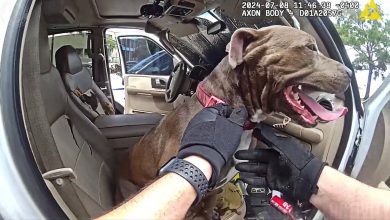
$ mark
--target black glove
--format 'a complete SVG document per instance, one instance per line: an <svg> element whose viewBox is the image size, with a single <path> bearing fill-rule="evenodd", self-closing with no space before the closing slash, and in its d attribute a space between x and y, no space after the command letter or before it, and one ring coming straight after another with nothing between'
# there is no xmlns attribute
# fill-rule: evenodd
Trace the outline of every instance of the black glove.
<svg viewBox="0 0 390 220"><path fill-rule="evenodd" d="M230 106L220 104L212 107L205 108L195 115L193 119L189 123L183 135L181 143L181 147L178 153L177 157L181 159L193 155L199 156L207 160L211 165L213 169L212 175L209 182L209 187L211 188L215 186L222 168L223 168L232 157L240 142L240 139L243 132L243 125L247 118L247 110L243 107L237 108L235 109Z"/></svg>
<svg viewBox="0 0 390 220"><path fill-rule="evenodd" d="M265 143L271 149L265 149L245 150L236 152L235 157L242 160L249 160L249 162L243 162L236 165L236 169L243 172L249 172L253 175L248 175L248 173L243 173L242 177L243 181L253 185L267 183L268 187L281 192L292 200L299 200L300 202L307 203L312 195L318 192L317 182L325 164L324 162L314 156L307 147L297 139L280 132L272 127L264 124L260 124L255 129L253 134L258 139Z"/></svg>

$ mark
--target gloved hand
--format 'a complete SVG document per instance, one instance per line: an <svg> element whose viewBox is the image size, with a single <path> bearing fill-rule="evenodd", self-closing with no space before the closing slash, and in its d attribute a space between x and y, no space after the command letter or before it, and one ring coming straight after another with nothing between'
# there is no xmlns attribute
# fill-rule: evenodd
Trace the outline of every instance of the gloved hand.
<svg viewBox="0 0 390 220"><path fill-rule="evenodd" d="M325 165L326 164L314 156L307 147L305 147L298 139L284 134L270 126L263 124L259 124L254 131L254 136L271 148L265 149L245 150L236 152L235 157L241 160L249 160L249 162L243 162L236 165L236 169L243 172L249 172L253 175L248 175L248 173L243 173L242 177L243 181L254 185L266 182L269 188L280 191L292 200L298 200L304 203L308 202L312 194L317 193L318 189L317 184L319 177Z"/></svg>
<svg viewBox="0 0 390 220"><path fill-rule="evenodd" d="M235 109L227 105L219 104L212 107L205 108L195 115L193 119L189 123L183 135L181 142L181 146L177 155L177 157L181 159L193 155L199 156L207 160L211 165L213 169L212 175L209 182L209 187L213 188L216 184L221 170L227 163L231 159L239 144L241 136L243 132L243 125L248 116L245 107L235 108Z"/></svg>

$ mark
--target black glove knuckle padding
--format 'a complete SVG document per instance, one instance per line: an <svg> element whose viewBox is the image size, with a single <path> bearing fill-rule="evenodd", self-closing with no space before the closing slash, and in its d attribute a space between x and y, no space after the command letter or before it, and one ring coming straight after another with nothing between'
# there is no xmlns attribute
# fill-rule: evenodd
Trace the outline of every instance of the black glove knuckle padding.
<svg viewBox="0 0 390 220"><path fill-rule="evenodd" d="M248 117L248 114L245 108L243 107L238 108L234 109L230 115L229 120L230 121L240 126L243 126Z"/></svg>
<svg viewBox="0 0 390 220"><path fill-rule="evenodd" d="M240 172L240 179L248 184L255 186L262 186L266 185L266 179L265 177L261 177L254 174L250 172Z"/></svg>
<svg viewBox="0 0 390 220"><path fill-rule="evenodd" d="M183 135L181 143L181 147L178 153L177 157L182 159L191 155L197 155L202 157L209 161L213 168L213 174L210 183L211 187L215 185L218 177L222 168L232 156L239 144L243 130L241 123L245 122L247 115L245 108L234 109L229 106L220 104L213 107L206 108L199 112L189 123Z"/></svg>
<svg viewBox="0 0 390 220"><path fill-rule="evenodd" d="M292 198L304 202L308 202L312 194L318 192L317 184L319 176L325 164L317 158L297 139L282 133L267 125L262 124L257 126L254 131L254 135L272 149L260 149L244 151L240 151L235 154L237 159L248 160L257 165L253 165L249 167L244 163L236 164L237 171L250 172L257 174L257 176L265 176L269 187L280 191ZM261 165L264 170L264 164L267 164L266 175L258 173ZM247 180L252 178L251 182L254 182L253 177L248 177Z"/></svg>
<svg viewBox="0 0 390 220"><path fill-rule="evenodd" d="M268 173L267 172L268 165L264 163L246 162L242 162L244 163L237 164L236 169L237 169L243 172L251 172L256 174L260 176L264 176Z"/></svg>

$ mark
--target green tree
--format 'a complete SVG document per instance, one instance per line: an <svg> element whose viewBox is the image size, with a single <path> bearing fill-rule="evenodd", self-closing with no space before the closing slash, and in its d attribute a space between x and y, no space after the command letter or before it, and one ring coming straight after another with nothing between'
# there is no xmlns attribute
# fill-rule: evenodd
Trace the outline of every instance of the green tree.
<svg viewBox="0 0 390 220"><path fill-rule="evenodd" d="M385 76L384 74L387 70L387 65L390 64L390 21L385 19L379 20L362 20L358 18L361 13L361 10L349 10L344 12L343 16L337 19L336 27L345 45L350 46L357 53L356 58L353 62L354 70L368 70L368 77L366 90L364 99L368 98L370 93L371 83L372 78L376 79L377 77L381 77L383 81ZM383 13L379 8L379 14L383 17Z"/></svg>
<svg viewBox="0 0 390 220"><path fill-rule="evenodd" d="M115 39L110 35L107 35L106 39L106 43L107 47L110 51L114 50L117 46Z"/></svg>

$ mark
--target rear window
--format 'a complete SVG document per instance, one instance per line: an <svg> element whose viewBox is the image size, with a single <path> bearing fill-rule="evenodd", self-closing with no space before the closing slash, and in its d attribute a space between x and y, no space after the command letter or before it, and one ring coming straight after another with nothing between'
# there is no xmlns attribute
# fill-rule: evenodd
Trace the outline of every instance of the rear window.
<svg viewBox="0 0 390 220"><path fill-rule="evenodd" d="M92 33L89 31L79 31L75 32L63 33L51 35L48 36L49 40L51 56L51 60L53 65L56 66L55 54L59 48L63 46L68 45L72 46L77 52L82 62L83 66L88 68L88 69L92 70L92 64L91 51L88 45L89 35Z"/></svg>

